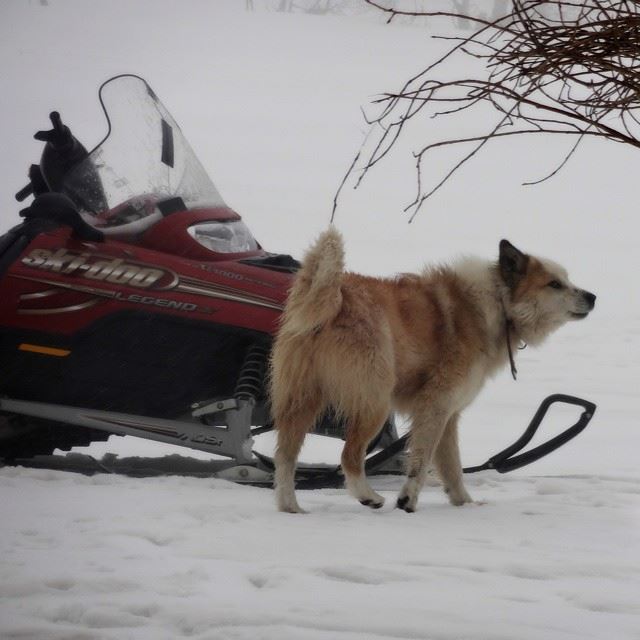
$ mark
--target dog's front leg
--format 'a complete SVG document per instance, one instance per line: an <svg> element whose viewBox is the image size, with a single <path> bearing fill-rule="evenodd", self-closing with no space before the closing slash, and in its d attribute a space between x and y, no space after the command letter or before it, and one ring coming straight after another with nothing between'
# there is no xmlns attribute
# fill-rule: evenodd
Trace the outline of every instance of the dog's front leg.
<svg viewBox="0 0 640 640"><path fill-rule="evenodd" d="M396 506L410 513L415 511L420 491L424 484L430 463L447 424L447 415L439 409L429 409L414 417L411 430L407 474L407 479L398 497Z"/></svg>
<svg viewBox="0 0 640 640"><path fill-rule="evenodd" d="M448 421L442 436L435 451L434 462L445 491L448 495L451 504L457 506L472 502L472 499L466 490L463 481L463 473L460 459L458 439L458 424L459 414L454 414Z"/></svg>

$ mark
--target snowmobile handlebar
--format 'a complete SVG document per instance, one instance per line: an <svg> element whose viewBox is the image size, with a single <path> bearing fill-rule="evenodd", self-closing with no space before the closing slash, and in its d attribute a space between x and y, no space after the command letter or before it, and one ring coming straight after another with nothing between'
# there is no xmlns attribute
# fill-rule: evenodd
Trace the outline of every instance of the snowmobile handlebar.
<svg viewBox="0 0 640 640"><path fill-rule="evenodd" d="M52 130L42 130L35 133L33 137L37 140L50 144L56 152L61 153L68 152L73 146L74 139L68 127L63 124L59 112L53 111L49 115L52 126ZM30 196L47 189L46 184L43 184L43 178L39 170L39 165L32 165L29 171L29 183L15 194L16 201L22 202Z"/></svg>
<svg viewBox="0 0 640 640"><path fill-rule="evenodd" d="M28 220L33 220L37 219L50 221L59 225L71 227L75 236L93 242L104 242L104 236L102 232L88 224L80 215L76 206L67 196L57 193L44 193L36 197L30 206L20 211L20 216Z"/></svg>
<svg viewBox="0 0 640 640"><path fill-rule="evenodd" d="M35 133L33 137L38 141L45 142L45 147L39 165L33 164L29 170L29 183L15 194L16 201L21 202L31 195L37 196L50 191L58 191L63 177L68 170L87 157L88 153L81 143L74 137L69 128L63 123L59 112L53 111L48 115L52 126L51 130L42 130Z"/></svg>
<svg viewBox="0 0 640 640"><path fill-rule="evenodd" d="M26 185L15 194L15 199L19 202L21 202L31 195L32 195L34 190L31 182Z"/></svg>
<svg viewBox="0 0 640 640"><path fill-rule="evenodd" d="M471 473L489 469L493 469L501 473L506 473L527 465L547 455L578 435L588 424L596 411L596 405L590 401L564 394L553 394L543 400L522 436L513 444L490 458L484 464L474 467L465 468L464 473ZM584 411L576 423L561 433L547 441L519 455L513 455L522 450L530 442L546 415L550 407L556 403L568 404L583 407Z"/></svg>

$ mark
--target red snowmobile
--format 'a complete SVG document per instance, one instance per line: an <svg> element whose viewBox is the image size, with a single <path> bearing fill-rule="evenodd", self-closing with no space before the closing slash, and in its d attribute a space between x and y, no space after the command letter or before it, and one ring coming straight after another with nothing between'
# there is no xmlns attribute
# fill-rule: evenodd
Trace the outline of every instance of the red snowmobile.
<svg viewBox="0 0 640 640"><path fill-rule="evenodd" d="M100 87L99 96L108 124L107 136L89 152L78 142L56 112L51 113L52 129L35 134L45 145L40 164L30 166L30 183L16 195L18 201L34 195L33 203L21 212L24 221L0 238L0 354L3 374L0 380L0 457L7 463L107 438L110 434L131 435L215 453L236 461L237 479L270 480L271 460L253 451L252 436L272 428L264 385L270 346L297 262L289 256L269 253L260 246L238 214L225 203L167 110L143 78L126 74L109 79ZM594 404L568 396L547 397L522 439L484 464L467 471L489 468L505 471L527 464L563 444L585 428L595 409ZM585 409L577 423L544 445L513 457L532 437L550 404L565 401ZM398 460L404 447L391 418L370 448L368 471L400 471ZM339 479L339 468L328 466L301 467L303 476L328 482ZM316 427L317 433L340 438L344 427L329 414Z"/></svg>

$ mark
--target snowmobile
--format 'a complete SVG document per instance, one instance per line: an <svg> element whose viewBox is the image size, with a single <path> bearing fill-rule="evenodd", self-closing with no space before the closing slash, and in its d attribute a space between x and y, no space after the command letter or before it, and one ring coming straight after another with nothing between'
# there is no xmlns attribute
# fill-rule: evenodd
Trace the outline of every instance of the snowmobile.
<svg viewBox="0 0 640 640"><path fill-rule="evenodd" d="M90 152L75 138L56 111L50 114L52 128L34 135L45 144L40 163L30 166L28 185L15 195L19 202L33 195L33 202L19 213L24 220L0 238L0 458L7 464L117 435L130 435L205 451L233 461L228 477L237 481L269 482L273 466L270 458L253 450L253 437L273 428L265 385L271 341L298 263L291 257L265 251L237 213L224 202L176 123L144 79L126 73L103 82L98 95L108 126L107 134ZM560 446L584 429L595 411L594 403L558 394L545 399L525 433L515 444L470 471L492 468L502 472L527 464ZM370 450L366 465L368 473L400 473L404 445L391 416ZM548 442L515 457L531 438L553 403L571 403L584 409L577 423ZM301 479L329 485L340 481L340 467L320 464L299 467ZM330 413L316 425L316 434L340 438L345 427Z"/></svg>

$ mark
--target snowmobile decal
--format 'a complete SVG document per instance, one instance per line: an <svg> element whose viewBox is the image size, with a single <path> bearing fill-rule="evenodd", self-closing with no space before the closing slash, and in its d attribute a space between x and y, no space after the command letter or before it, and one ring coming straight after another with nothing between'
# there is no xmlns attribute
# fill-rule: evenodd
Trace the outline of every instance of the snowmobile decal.
<svg viewBox="0 0 640 640"><path fill-rule="evenodd" d="M206 306L164 298L134 294L126 294L120 291L107 290L90 286L61 282L40 278L11 274L11 277L40 283L65 289L91 294L95 296L131 303L149 305L185 312L198 312L208 314L214 313L216 310ZM282 309L281 305L277 304L262 296L241 293L229 287L214 287L186 278L184 285L181 280L174 290L178 292L198 295L278 310ZM86 309L98 304L101 300L96 299L64 307L42 308L32 308L18 307L18 313L22 314L41 315L70 312ZM34 299L48 297L52 294L50 290L27 295ZM21 301L26 298L21 295Z"/></svg>
<svg viewBox="0 0 640 640"><path fill-rule="evenodd" d="M119 258L87 253L77 254L62 248L52 251L45 249L35 249L22 259L22 263L26 266L71 276L80 275L85 278L98 281L104 281L115 284L121 284L144 289L170 289L174 288L178 280L177 274L167 269L147 265L143 263L127 262Z"/></svg>
<svg viewBox="0 0 640 640"><path fill-rule="evenodd" d="M69 290L91 294L98 297L83 303L55 308L32 308L18 307L18 314L43 315L77 311L87 309L101 302L100 298L105 298L127 302L161 307L186 312L195 311L208 314L215 312L212 308L184 302L162 298L132 294L127 295L119 291L107 290L86 286L11 274L16 278L58 287L64 290Z"/></svg>
<svg viewBox="0 0 640 640"><path fill-rule="evenodd" d="M44 308L18 308L18 313L29 315L48 315L66 313L80 311L88 309L98 304L100 300L94 299L81 303L62 307Z"/></svg>
<svg viewBox="0 0 640 640"><path fill-rule="evenodd" d="M199 268L210 273L214 274L242 283L248 283L262 287L270 288L277 291L281 289L280 285L263 280L249 277L243 274L232 271L219 268L209 264L204 263L199 265Z"/></svg>
<svg viewBox="0 0 640 640"><path fill-rule="evenodd" d="M20 300L24 300L39 299L52 296L60 292L56 289L49 289L42 291L33 293L21 294L19 297Z"/></svg>
<svg viewBox="0 0 640 640"><path fill-rule="evenodd" d="M256 294L249 294L245 291L230 286L203 281L195 278L181 277L173 271L141 262L125 261L120 258L114 258L93 253L74 253L65 249L35 249L22 259L22 264L33 268L71 276L78 275L93 280L130 286L135 288L168 290L173 289L178 291L260 306L281 311L283 306L275 302L270 298ZM122 296L118 299L140 302L132 296ZM98 296L107 293L99 289L92 289ZM197 308L192 305L187 311L193 311ZM165 304L158 304L162 306L179 307ZM60 283L55 285L71 288ZM37 297L44 297L44 292Z"/></svg>
<svg viewBox="0 0 640 640"><path fill-rule="evenodd" d="M156 423L151 423L140 420L135 420L123 418L112 418L97 416L90 414L85 414L85 418L99 421L103 423L127 428L128 427L152 433L156 433L168 437L183 441L191 441L197 443L205 444L214 447L219 447L223 444L222 440L211 434L199 433L187 433L171 427L162 426Z"/></svg>
<svg viewBox="0 0 640 640"><path fill-rule="evenodd" d="M249 294L245 291L240 290L229 286L221 285L214 285L191 278L181 278L176 290L182 292L249 304L281 311L283 306L275 302L270 298L256 294Z"/></svg>
<svg viewBox="0 0 640 640"><path fill-rule="evenodd" d="M26 266L69 275L81 275L88 279L132 286L137 288L169 290L176 289L191 293L197 293L232 299L245 302L251 302L278 310L282 310L282 305L275 303L271 298L254 294L248 295L245 291L226 285L212 283L188 277L180 277L173 271L153 265L113 258L97 254L83 253L77 254L62 248L57 250L35 249L22 259L22 263ZM235 294L232 298L220 294ZM250 280L241 276L241 280ZM38 297L45 295L38 293ZM266 283L253 281L260 284Z"/></svg>
<svg viewBox="0 0 640 640"><path fill-rule="evenodd" d="M258 306L281 311L283 306L269 297L249 293L231 286L203 281L185 276L181 277L172 270L141 262L129 261L93 253L84 252L79 254L62 248L53 250L43 249L34 249L20 261L23 265L32 268L70 276L78 276L92 280L150 290L170 290ZM65 288L117 299L122 301L153 305L183 311L195 311L212 312L209 308L167 299L129 295L87 286L56 282L32 278L26 278ZM88 307L84 306L76 308L61 308L49 313L60 313ZM34 297L45 297L49 292L38 292ZM35 311L42 314L44 309ZM25 310L21 313L33 313Z"/></svg>
<svg viewBox="0 0 640 640"><path fill-rule="evenodd" d="M150 296L142 296L135 294L126 295L121 292L115 292L114 299L126 302L130 302L142 304L146 304L156 306L183 311L194 311L211 312L211 310L207 308L203 308L193 303L188 303L162 298L157 298Z"/></svg>

